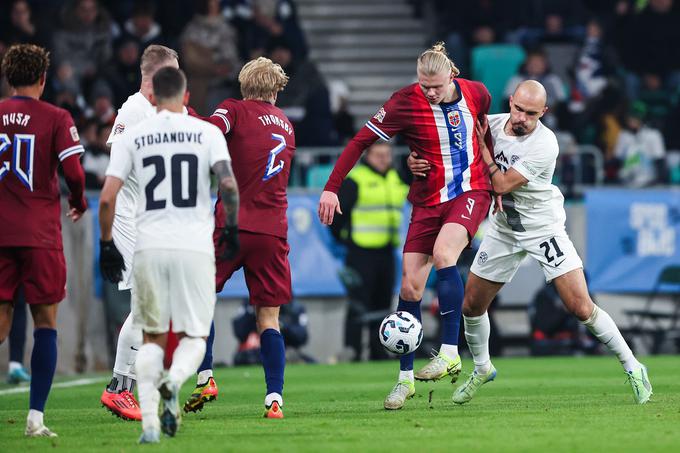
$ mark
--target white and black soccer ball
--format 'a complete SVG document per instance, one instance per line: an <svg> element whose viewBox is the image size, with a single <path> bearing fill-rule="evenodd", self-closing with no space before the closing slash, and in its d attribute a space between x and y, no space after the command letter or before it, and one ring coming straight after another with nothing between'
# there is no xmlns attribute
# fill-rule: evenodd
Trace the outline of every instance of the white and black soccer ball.
<svg viewBox="0 0 680 453"><path fill-rule="evenodd" d="M380 340L383 346L390 352L401 355L415 351L420 346L423 336L423 331L421 323L410 313L403 311L396 311L385 317L380 326L379 333Z"/></svg>

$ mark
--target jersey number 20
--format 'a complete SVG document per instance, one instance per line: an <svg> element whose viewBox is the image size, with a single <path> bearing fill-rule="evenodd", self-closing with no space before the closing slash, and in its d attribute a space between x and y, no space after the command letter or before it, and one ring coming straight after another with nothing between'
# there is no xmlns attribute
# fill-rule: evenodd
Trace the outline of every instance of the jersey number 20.
<svg viewBox="0 0 680 453"><path fill-rule="evenodd" d="M13 155L11 163L7 161L0 165L0 181L11 171L13 171L20 181L31 191L33 191L33 165L35 136L32 134L15 134L13 143L8 134L2 133L0 136L0 156L13 147ZM25 152L25 156L21 155Z"/></svg>
<svg viewBox="0 0 680 453"><path fill-rule="evenodd" d="M177 154L172 156L171 161L171 174L172 204L176 207L180 208L189 207L195 207L197 203L197 191L198 159L196 155L192 154ZM154 199L154 192L156 188L166 177L166 170L164 156L156 155L145 157L142 161L144 167L155 166L155 175L148 183L145 188L146 202L146 211L166 208L166 199ZM183 185L183 167L187 169L188 183L186 189L186 194Z"/></svg>

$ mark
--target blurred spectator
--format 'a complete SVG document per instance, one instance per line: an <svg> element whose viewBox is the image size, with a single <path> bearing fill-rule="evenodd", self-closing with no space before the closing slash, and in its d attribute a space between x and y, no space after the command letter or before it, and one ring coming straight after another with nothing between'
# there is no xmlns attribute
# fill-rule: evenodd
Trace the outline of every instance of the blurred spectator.
<svg viewBox="0 0 680 453"><path fill-rule="evenodd" d="M141 54L140 46L136 40L130 37L123 37L117 42L114 59L109 70L107 70L105 75L106 79L113 91L115 105L122 105L129 96L139 90L141 79L141 75L139 67Z"/></svg>
<svg viewBox="0 0 680 453"><path fill-rule="evenodd" d="M100 190L105 179L105 172L109 162L109 148L105 145L111 129L110 125L106 125L98 124L96 119L89 119L81 129L81 141L86 149L82 159L82 165L85 173L86 183L86 189L95 190Z"/></svg>
<svg viewBox="0 0 680 453"><path fill-rule="evenodd" d="M621 183L629 187L644 187L663 182L665 178L665 161L666 151L661 131L646 126L644 122L647 113L644 104L636 101L631 107L625 121L625 129L621 131L615 149L615 154L621 165L619 176Z"/></svg>
<svg viewBox="0 0 680 453"><path fill-rule="evenodd" d="M512 2L513 9L512 16L522 18L522 25L509 39L514 42L520 43L526 47L532 47L549 43L580 43L583 37L586 11L581 1L567 0L545 0L541 1L527 0Z"/></svg>
<svg viewBox="0 0 680 453"><path fill-rule="evenodd" d="M68 2L62 10L61 27L55 33L53 40L53 58L56 65L70 64L76 80L80 83L90 81L97 73L110 59L112 55L112 24L108 12L98 4L97 0L73 0Z"/></svg>
<svg viewBox="0 0 680 453"><path fill-rule="evenodd" d="M395 249L400 243L399 231L402 223L402 213L408 189L392 165L392 149L388 142L377 142L367 149L361 164L354 168L343 182L338 193L344 214L337 214L330 228L334 238L348 246L344 272L353 278L344 278L349 300L345 329L345 343L354 353L353 361L362 360L362 330L366 325L369 330L369 360L386 359L387 355L376 334L382 319L391 309L395 284ZM363 319L370 316L371 322Z"/></svg>
<svg viewBox="0 0 680 453"><path fill-rule="evenodd" d="M557 126L557 116L558 110L567 98L567 94L565 88L565 83L555 74L551 72L546 55L542 49L536 49L528 52L525 60L520 68L519 73L510 79L507 83L504 92L504 98L509 99L514 92L516 88L522 81L530 79L538 81L545 87L547 94L547 105L549 110L543 117L541 121L554 130Z"/></svg>
<svg viewBox="0 0 680 453"><path fill-rule="evenodd" d="M114 122L116 114L116 110L113 104L113 94L111 89L105 81L101 79L94 84L90 97L90 102L88 110L86 112L86 117L93 118L101 125L107 125L112 126Z"/></svg>
<svg viewBox="0 0 680 453"><path fill-rule="evenodd" d="M130 18L124 22L123 28L124 32L123 36L134 39L138 43L140 48L144 48L149 45L154 44L165 44L163 39L161 26L155 20L155 3L151 0L141 0L136 2Z"/></svg>
<svg viewBox="0 0 680 453"><path fill-rule="evenodd" d="M47 40L44 35L34 22L30 4L25 0L15 0L11 3L9 18L9 24L0 31L0 39L8 47L13 44L22 43L29 43L44 46Z"/></svg>
<svg viewBox="0 0 680 453"><path fill-rule="evenodd" d="M311 61L307 60L299 61L294 60L292 51L287 42L281 38L271 40L269 47L269 58L282 67L290 78L286 88L278 94L277 104L286 114L295 128L297 146L329 146L337 144L337 136L333 124L333 117L330 110L329 92L322 75Z"/></svg>
<svg viewBox="0 0 680 453"><path fill-rule="evenodd" d="M664 86L662 77L658 74L651 72L647 72L641 76L641 86L637 100L645 106L647 114L645 118L646 124L651 127L664 130L666 119L669 115L672 109L675 98L674 90L669 89Z"/></svg>
<svg viewBox="0 0 680 453"><path fill-rule="evenodd" d="M349 98L350 90L347 84L343 80L335 79L328 82L331 111L333 116L335 129L337 133L337 139L340 144L344 144L355 135L354 118L349 111Z"/></svg>
<svg viewBox="0 0 680 453"><path fill-rule="evenodd" d="M609 79L615 72L615 58L612 50L605 45L602 26L597 19L591 19L586 26L586 35L582 47L579 52L574 70L574 82L571 111L580 111L584 108L577 107L575 103L584 103L600 94L607 84Z"/></svg>
<svg viewBox="0 0 680 453"><path fill-rule="evenodd" d="M250 59L264 55L269 41L275 38L284 39L288 44L296 60L306 59L308 51L305 37L298 21L296 8L294 2L287 0L224 0L223 15L232 22L238 30L241 41L241 55L243 59Z"/></svg>
<svg viewBox="0 0 680 453"><path fill-rule="evenodd" d="M649 0L648 4L641 12L636 14L629 8L622 10L615 29L617 33L617 47L625 67L637 76L629 78L628 83L629 92L632 97L637 97L640 84L640 79L644 74L651 73L660 75L669 88L674 88L680 78L678 74L680 67L680 16L679 9L673 0Z"/></svg>
<svg viewBox="0 0 680 453"><path fill-rule="evenodd" d="M199 113L206 114L221 100L233 95L235 83L241 64L238 53L237 35L234 29L221 14L219 0L201 0L197 2L196 13L185 29L180 39L181 43L181 64L187 74L189 90L191 94L192 104Z"/></svg>

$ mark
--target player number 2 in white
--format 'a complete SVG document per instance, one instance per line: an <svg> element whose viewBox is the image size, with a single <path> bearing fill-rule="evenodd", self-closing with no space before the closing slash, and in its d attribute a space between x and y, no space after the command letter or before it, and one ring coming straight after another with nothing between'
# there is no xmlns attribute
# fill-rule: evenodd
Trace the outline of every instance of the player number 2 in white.
<svg viewBox="0 0 680 453"><path fill-rule="evenodd" d="M32 134L15 134L13 143L8 134L2 133L0 136L0 156L7 152L12 146L13 150L13 156L11 161L6 161L0 165L0 182L12 170L20 181L31 191L33 191L33 164L35 136Z"/></svg>
<svg viewBox="0 0 680 453"><path fill-rule="evenodd" d="M285 137L279 134L272 134L272 139L280 143L274 148L270 150L270 154L263 179L265 182L283 170L284 166L284 161L280 160L276 164L276 156L285 149L286 145Z"/></svg>

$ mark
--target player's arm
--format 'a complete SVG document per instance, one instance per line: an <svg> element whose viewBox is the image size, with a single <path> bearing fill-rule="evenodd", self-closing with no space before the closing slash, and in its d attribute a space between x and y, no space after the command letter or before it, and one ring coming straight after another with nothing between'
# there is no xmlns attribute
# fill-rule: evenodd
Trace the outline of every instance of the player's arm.
<svg viewBox="0 0 680 453"><path fill-rule="evenodd" d="M230 259L234 258L240 248L240 244L238 238L238 223L239 195L237 183L229 160L221 160L216 162L212 167L212 171L216 175L218 182L218 188L225 215L225 225L219 240L218 245L225 245L225 249L222 255L223 259Z"/></svg>
<svg viewBox="0 0 680 453"><path fill-rule="evenodd" d="M322 223L328 225L332 224L335 213L342 214L337 194L344 179L359 159L364 151L379 139L389 140L403 128L404 122L403 118L404 106L399 96L394 94L385 104L350 141L340 155L326 184L320 198L318 210L318 214Z"/></svg>
<svg viewBox="0 0 680 453"><path fill-rule="evenodd" d="M85 175L80 160L80 154L76 154L64 159L61 163L64 175L70 194L68 201L70 209L68 215L74 223L79 220L87 209L87 201L84 195L85 185Z"/></svg>
<svg viewBox="0 0 680 453"><path fill-rule="evenodd" d="M500 170L493 157L487 143L488 120L485 115L476 122L476 132L481 153L485 163L489 169L489 175L494 192L501 195L511 192L527 183L528 179L512 167L504 173Z"/></svg>
<svg viewBox="0 0 680 453"><path fill-rule="evenodd" d="M107 175L100 195L99 206L100 237L102 241L112 241L112 228L115 212L115 208L117 195L123 185L124 181L114 176L109 176Z"/></svg>

